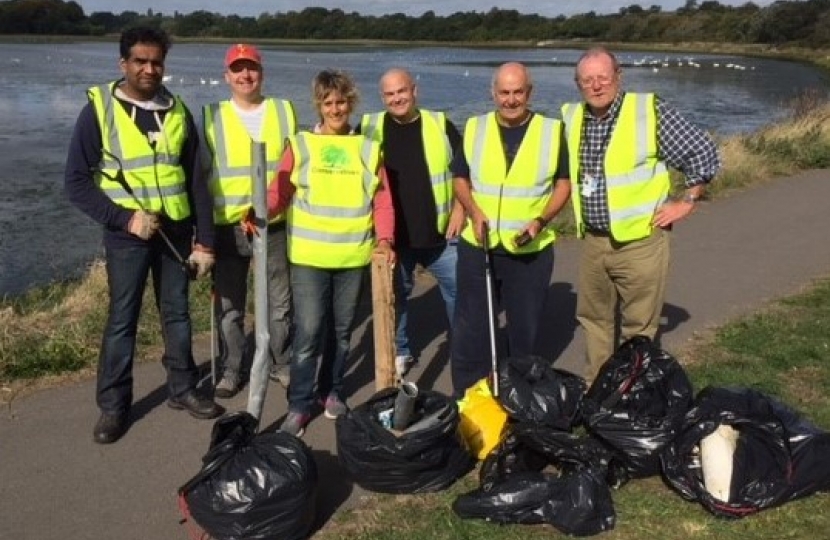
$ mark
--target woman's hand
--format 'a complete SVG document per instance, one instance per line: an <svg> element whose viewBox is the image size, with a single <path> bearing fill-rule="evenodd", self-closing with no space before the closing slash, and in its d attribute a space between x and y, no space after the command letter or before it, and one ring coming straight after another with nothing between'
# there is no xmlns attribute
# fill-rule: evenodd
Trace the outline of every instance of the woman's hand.
<svg viewBox="0 0 830 540"><path fill-rule="evenodd" d="M383 239L378 242L375 251L384 254L387 262L391 265L395 264L397 260L396 254L389 240Z"/></svg>

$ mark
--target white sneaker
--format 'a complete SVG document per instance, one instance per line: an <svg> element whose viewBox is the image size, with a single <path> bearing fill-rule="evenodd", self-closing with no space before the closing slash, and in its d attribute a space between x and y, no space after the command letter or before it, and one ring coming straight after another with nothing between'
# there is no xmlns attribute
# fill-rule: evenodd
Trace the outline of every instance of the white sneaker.
<svg viewBox="0 0 830 540"><path fill-rule="evenodd" d="M412 366L415 362L414 357L410 355L397 355L395 359L395 366L396 374L399 379L404 377L409 371Z"/></svg>

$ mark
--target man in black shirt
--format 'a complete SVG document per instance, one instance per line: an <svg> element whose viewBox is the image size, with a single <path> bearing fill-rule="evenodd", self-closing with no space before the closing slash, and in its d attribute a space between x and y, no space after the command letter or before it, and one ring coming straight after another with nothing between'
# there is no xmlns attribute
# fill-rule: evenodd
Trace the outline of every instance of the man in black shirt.
<svg viewBox="0 0 830 540"><path fill-rule="evenodd" d="M380 79L379 89L386 111L363 116L361 132L381 144L395 210L395 248L398 254L400 270L396 284L396 372L402 378L414 362L407 335L407 301L413 286L412 278L415 267L419 264L434 275L444 300L449 323L453 321L456 289L457 237L463 225L463 210L454 200L452 194L452 178L449 169L455 149L460 143L459 131L443 114L417 107L417 87L408 71L396 68L386 72Z"/></svg>

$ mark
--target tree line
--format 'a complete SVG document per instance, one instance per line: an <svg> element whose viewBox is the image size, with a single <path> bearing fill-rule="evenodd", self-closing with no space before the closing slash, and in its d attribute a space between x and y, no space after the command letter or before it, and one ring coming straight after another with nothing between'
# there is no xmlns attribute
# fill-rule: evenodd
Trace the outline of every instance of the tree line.
<svg viewBox="0 0 830 540"><path fill-rule="evenodd" d="M544 17L537 14L523 14L515 10L493 8L486 12L457 12L447 16L438 16L432 10L415 17L399 13L375 16L319 7L312 7L297 11L263 13L256 17L217 14L206 11L164 13L125 11L121 13L97 12L86 15L78 2L58 0L2 0L0 4L0 34L79 35L96 36L117 33L130 26L144 24L158 26L174 36L193 38L332 39L357 39L411 41L468 42L575 40L645 43L715 42L790 45L818 48L830 46L830 0L779 1L763 8L751 2L735 7L724 5L715 0L687 0L684 6L672 12L664 12L657 4L646 8L635 3L612 14L598 14L593 11L571 16Z"/></svg>

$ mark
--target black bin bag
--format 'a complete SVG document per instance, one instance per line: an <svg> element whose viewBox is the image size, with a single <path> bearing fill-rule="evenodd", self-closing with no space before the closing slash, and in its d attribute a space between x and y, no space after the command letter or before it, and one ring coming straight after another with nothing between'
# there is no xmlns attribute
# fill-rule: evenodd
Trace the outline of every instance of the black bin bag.
<svg viewBox="0 0 830 540"><path fill-rule="evenodd" d="M583 378L562 370L554 369L547 360L536 356L510 357L500 363L498 383L499 387L498 400L512 420L547 426L562 430L569 430L580 421L580 409L583 395L586 389L586 384Z"/></svg>
<svg viewBox="0 0 830 540"><path fill-rule="evenodd" d="M417 395L408 429L395 433L381 424L384 413L393 409L398 390L393 387L378 392L367 401L339 417L336 422L336 438L339 460L354 481L367 490L384 493L407 494L431 492L445 489L473 468L474 461L459 430L459 414L455 401L439 392L423 390Z"/></svg>
<svg viewBox="0 0 830 540"><path fill-rule="evenodd" d="M299 438L282 432L256 433L258 423L255 417L244 411L223 416L214 424L209 452L204 456L202 470L179 489L180 503L184 503L183 511L216 540L298 540L308 537L314 524L317 483L318 479L316 465L310 450Z"/></svg>
<svg viewBox="0 0 830 540"><path fill-rule="evenodd" d="M549 524L565 534L576 536L588 536L613 529L616 519L610 489L604 478L611 454L598 440L531 424L512 424L500 443L484 460L480 473L480 488L456 498L453 511L462 518L477 518L501 524Z"/></svg>
<svg viewBox="0 0 830 540"><path fill-rule="evenodd" d="M687 500L700 502L711 513L723 517L739 518L799 498L830 489L830 434L812 424L797 412L774 398L752 389L707 387L698 394L694 406L688 413L681 433L664 451L662 457L664 477L669 485ZM699 448L702 439L711 434L723 423L737 431L737 439L732 458L732 471L728 499L714 497L707 489L703 477Z"/></svg>
<svg viewBox="0 0 830 540"><path fill-rule="evenodd" d="M659 348L647 337L637 336L624 342L602 367L583 400L583 419L587 430L615 450L615 459L618 463L616 484L622 484L630 478L646 477L660 474L660 453L667 444L672 441L682 426L685 414L691 406L693 398L692 385L681 365L669 354Z"/></svg>

